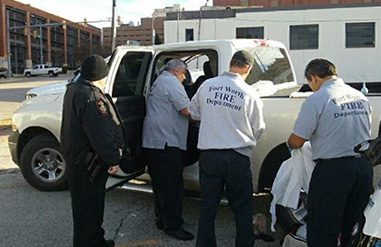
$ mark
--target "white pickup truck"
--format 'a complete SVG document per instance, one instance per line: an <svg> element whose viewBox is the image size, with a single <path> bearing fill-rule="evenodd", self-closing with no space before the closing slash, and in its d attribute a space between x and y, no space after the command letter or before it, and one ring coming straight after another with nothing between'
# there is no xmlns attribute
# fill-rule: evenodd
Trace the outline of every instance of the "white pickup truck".
<svg viewBox="0 0 381 247"><path fill-rule="evenodd" d="M142 125L145 113L147 91L161 71L166 60L173 58L182 59L188 66L193 82L205 74L202 68L205 61L210 65L208 76L216 76L228 70L228 64L234 52L240 49L246 49L254 55L256 63L246 81L258 90L264 104L264 116L266 124L266 129L254 150L252 158L253 183L255 192L264 192L269 191L281 163L289 157L289 153L285 143L290 133L302 102L311 93L302 91L304 87L297 84L292 64L285 46L279 42L268 40L239 39L235 40L201 41L169 44L147 47L120 46L114 52L109 60L110 70L107 80L106 93L111 95L122 118L126 131L126 136L133 160L137 161L135 170L130 171L126 174L122 173L115 177L110 177L107 186L122 185L128 180L143 174L139 179L148 180L150 176L144 175L145 164L141 144ZM59 146L63 93L34 97L21 103L20 107L13 115L13 133L9 137L9 146L14 162L20 166L23 176L34 187L40 190L59 190L67 188L67 181L66 164L60 152ZM185 168L184 173L185 187L189 190L198 190L198 165L190 165ZM194 142L189 145L187 164L195 163L198 159L197 150ZM378 124L381 108L375 107L373 114L373 134L377 133ZM197 125L191 124L188 139L193 141L198 134ZM369 99L372 105L380 104L379 98L369 94Z"/></svg>
<svg viewBox="0 0 381 247"><path fill-rule="evenodd" d="M23 73L24 75L24 76L28 77L42 75L49 75L50 77L57 76L58 76L58 74L62 72L62 68L60 67L52 67L45 64L36 64L30 69L25 69Z"/></svg>

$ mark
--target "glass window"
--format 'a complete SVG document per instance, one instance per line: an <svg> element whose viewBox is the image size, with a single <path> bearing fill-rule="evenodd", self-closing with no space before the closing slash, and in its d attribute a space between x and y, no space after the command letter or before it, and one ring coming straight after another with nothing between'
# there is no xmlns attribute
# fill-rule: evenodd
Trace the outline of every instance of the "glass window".
<svg viewBox="0 0 381 247"><path fill-rule="evenodd" d="M143 80L145 75L145 71L144 71L147 66L141 66L145 63L147 63L146 55L148 53L140 52L128 52L123 58L119 66L118 71L115 78L113 89L113 97L120 97L137 95L141 95L142 87ZM149 57L151 56L150 52Z"/></svg>
<svg viewBox="0 0 381 247"><path fill-rule="evenodd" d="M246 79L246 82L251 85L259 81L266 81L270 82L275 85L276 84L295 81L292 71L291 65L288 58L287 54L284 49L279 48L275 47L260 46L253 48L247 50L251 51L254 55L255 61L249 75Z"/></svg>
<svg viewBox="0 0 381 247"><path fill-rule="evenodd" d="M317 24L315 25L302 25L290 26L290 49L292 50L307 49L318 49L318 43L319 33L318 26Z"/></svg>
<svg viewBox="0 0 381 247"><path fill-rule="evenodd" d="M346 48L350 48L371 47L375 47L375 24L374 22L372 23L347 23L345 24L346 30Z"/></svg>
<svg viewBox="0 0 381 247"><path fill-rule="evenodd" d="M185 32L186 38L185 36L185 41L193 41L194 39L194 34L193 29L186 29Z"/></svg>
<svg viewBox="0 0 381 247"><path fill-rule="evenodd" d="M263 39L264 37L264 27L245 27L243 28L236 28L236 38L250 38Z"/></svg>

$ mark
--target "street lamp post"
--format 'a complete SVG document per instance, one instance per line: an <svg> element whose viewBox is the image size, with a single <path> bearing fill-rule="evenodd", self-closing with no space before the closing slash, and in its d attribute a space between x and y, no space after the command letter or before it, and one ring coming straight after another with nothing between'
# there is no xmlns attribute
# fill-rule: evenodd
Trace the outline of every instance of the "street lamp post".
<svg viewBox="0 0 381 247"><path fill-rule="evenodd" d="M43 43L42 36L43 38L42 31L42 26L43 24L38 20L37 16L36 16L32 14L31 17L35 18L35 23L36 25L39 29L39 35L36 37L40 39L39 41L40 51L40 64L43 64L44 59L43 54Z"/></svg>
<svg viewBox="0 0 381 247"><path fill-rule="evenodd" d="M8 59L8 68L7 75L8 77L12 75L11 68L11 54L10 37L10 29L9 18L10 18L9 14L9 10L7 8L7 21L6 19L7 25L7 47L8 53L7 51Z"/></svg>

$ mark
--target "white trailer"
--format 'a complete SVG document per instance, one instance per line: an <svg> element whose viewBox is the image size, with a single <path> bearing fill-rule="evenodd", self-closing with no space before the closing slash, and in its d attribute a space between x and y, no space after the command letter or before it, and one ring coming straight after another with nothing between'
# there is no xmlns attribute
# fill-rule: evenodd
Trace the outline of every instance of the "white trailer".
<svg viewBox="0 0 381 247"><path fill-rule="evenodd" d="M165 43L185 42L187 37L191 37L195 40L232 39L237 38L238 30L245 30L254 29L262 31L263 37L246 37L249 38L260 38L277 40L285 44L288 49L295 68L298 83L305 83L304 70L307 63L314 58L320 57L329 59L337 66L340 76L347 82L381 82L381 71L379 64L379 59L381 55L380 37L381 29L381 4L361 4L356 5L313 6L294 8L246 8L219 10L189 11L167 14L167 19L164 23Z"/></svg>

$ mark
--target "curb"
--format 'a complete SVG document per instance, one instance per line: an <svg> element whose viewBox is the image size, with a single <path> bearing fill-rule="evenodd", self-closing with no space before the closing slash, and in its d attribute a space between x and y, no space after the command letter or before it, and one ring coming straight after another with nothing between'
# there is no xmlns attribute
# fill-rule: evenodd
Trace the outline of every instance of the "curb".
<svg viewBox="0 0 381 247"><path fill-rule="evenodd" d="M8 119L4 120L0 120L0 131L8 128L11 128L12 124L12 120L11 119Z"/></svg>

